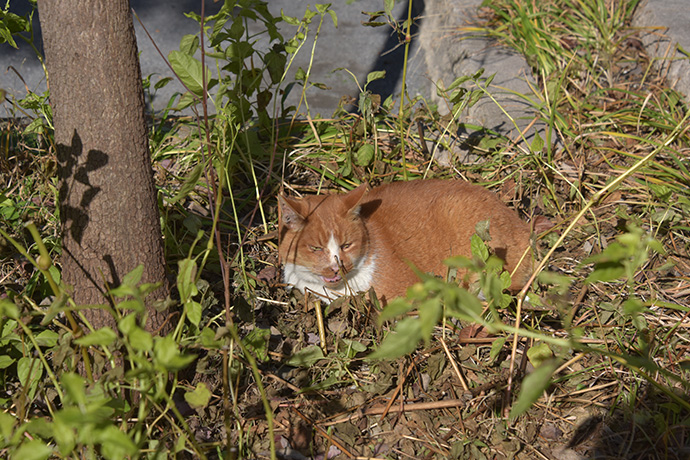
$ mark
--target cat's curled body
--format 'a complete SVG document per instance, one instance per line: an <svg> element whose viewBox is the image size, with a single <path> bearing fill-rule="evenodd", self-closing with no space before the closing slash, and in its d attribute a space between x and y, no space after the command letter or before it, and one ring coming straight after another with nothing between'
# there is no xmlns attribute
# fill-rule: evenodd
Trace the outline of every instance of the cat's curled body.
<svg viewBox="0 0 690 460"><path fill-rule="evenodd" d="M315 195L298 199L279 196L279 203L281 212L279 253L283 264L283 281L303 291L308 290L328 301L342 295L367 290L373 285L379 298L385 303L405 293L406 289L419 280L409 264L424 272L445 276L447 269L442 260L455 255L471 256L470 241L478 222L488 220L491 240L488 244L505 263L505 268L514 273L511 290L520 290L527 278L531 269L530 228L492 192L464 181L446 180L420 180L387 184L369 190L363 185L346 194Z"/></svg>

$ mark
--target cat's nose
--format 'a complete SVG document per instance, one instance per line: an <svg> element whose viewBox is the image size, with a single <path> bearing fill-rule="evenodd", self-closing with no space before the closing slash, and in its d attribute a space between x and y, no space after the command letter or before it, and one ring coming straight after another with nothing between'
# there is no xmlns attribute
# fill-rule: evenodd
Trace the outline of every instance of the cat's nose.
<svg viewBox="0 0 690 460"><path fill-rule="evenodd" d="M333 260L330 266L329 267L334 273L338 273L340 269L340 265L339 258L336 256L334 256Z"/></svg>

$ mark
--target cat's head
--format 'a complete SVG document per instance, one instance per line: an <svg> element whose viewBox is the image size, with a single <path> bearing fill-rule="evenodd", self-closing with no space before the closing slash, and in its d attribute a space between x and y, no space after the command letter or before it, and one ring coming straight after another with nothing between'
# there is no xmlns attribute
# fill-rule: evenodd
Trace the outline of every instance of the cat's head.
<svg viewBox="0 0 690 460"><path fill-rule="evenodd" d="M362 200L366 192L366 183L346 194L334 195L309 196L299 199L279 196L280 218L280 255L283 263L294 264L307 269L322 280L325 286L336 288L343 284L343 278L359 266L366 258L369 242L366 228L360 214Z"/></svg>

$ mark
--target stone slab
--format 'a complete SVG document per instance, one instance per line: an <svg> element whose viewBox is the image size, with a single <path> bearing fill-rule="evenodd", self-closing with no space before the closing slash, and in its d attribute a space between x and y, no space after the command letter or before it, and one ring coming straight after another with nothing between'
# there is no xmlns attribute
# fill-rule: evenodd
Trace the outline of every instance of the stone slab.
<svg viewBox="0 0 690 460"><path fill-rule="evenodd" d="M534 128L542 131L545 126L541 123L535 123L532 129L525 131L535 117L535 110L519 95L532 96L530 84L534 85L531 71L522 56L487 39L478 37L476 32L462 31L473 22L477 9L482 4L481 0L426 0L426 17L422 29L420 38L421 46L424 50L430 80L447 87L458 77L472 75L482 68L485 69L484 77L496 74L488 91L494 97L495 101L485 96L479 103L468 110L466 115L459 121L497 131L515 140L520 140L519 132L525 132L528 142L534 135ZM429 95L438 101L441 108L441 100L435 93Z"/></svg>
<svg viewBox="0 0 690 460"><path fill-rule="evenodd" d="M641 37L648 52L664 69L667 81L671 87L685 96L687 104L690 93L690 3L686 0L643 0L634 12L633 25L641 29Z"/></svg>

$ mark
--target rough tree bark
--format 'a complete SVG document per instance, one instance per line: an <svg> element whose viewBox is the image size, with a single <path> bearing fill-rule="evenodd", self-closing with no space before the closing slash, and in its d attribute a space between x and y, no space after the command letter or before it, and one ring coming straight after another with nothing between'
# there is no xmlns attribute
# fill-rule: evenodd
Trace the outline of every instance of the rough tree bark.
<svg viewBox="0 0 690 460"><path fill-rule="evenodd" d="M142 282L164 282L164 287L154 293L157 299L165 298L169 291L165 276L163 245L149 150L143 91L132 17L128 0L38 0L45 53L58 159L60 213L63 229L63 251L61 260L64 282L73 287L73 297L78 305L105 303L105 283L113 287L118 286L123 276L140 264L145 266ZM111 317L102 309L90 309L85 315L95 327L113 325ZM164 323L165 313L149 309L149 330L156 330Z"/></svg>

